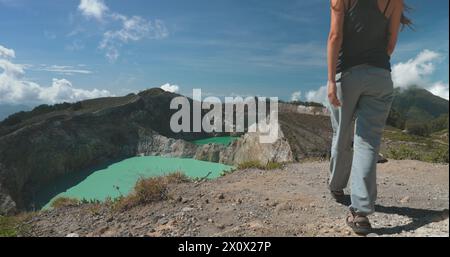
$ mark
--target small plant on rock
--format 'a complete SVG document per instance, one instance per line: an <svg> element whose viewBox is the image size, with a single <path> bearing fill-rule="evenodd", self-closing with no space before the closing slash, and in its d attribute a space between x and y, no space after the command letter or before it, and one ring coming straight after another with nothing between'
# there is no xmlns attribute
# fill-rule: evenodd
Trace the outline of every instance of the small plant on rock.
<svg viewBox="0 0 450 257"><path fill-rule="evenodd" d="M72 207L79 206L81 203L81 201L77 199L65 197L59 197L51 202L50 206L53 208L57 209L62 208Z"/></svg>

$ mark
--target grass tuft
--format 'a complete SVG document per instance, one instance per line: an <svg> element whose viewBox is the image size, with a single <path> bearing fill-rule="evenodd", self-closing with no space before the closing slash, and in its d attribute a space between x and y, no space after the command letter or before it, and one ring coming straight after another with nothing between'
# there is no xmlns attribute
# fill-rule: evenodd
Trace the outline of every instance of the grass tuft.
<svg viewBox="0 0 450 257"><path fill-rule="evenodd" d="M31 217L36 214L33 212L29 212L31 213L26 213L20 214L13 216L0 216L0 237L11 237L26 236L29 230L29 226L24 223L31 218Z"/></svg>
<svg viewBox="0 0 450 257"><path fill-rule="evenodd" d="M271 170L280 169L284 166L283 165L282 163L274 162L270 162L266 164L262 164L258 161L246 161L248 162L244 162L238 165L238 169L240 170L249 169L254 169Z"/></svg>
<svg viewBox="0 0 450 257"><path fill-rule="evenodd" d="M148 204L154 202L166 200L169 198L168 193L168 188L170 184L177 184L189 182L190 180L187 176L179 172L177 172L165 176L159 177L143 178L139 179L135 185L133 192L129 195L118 199L113 203L114 209L119 210L127 210L136 207L136 206Z"/></svg>
<svg viewBox="0 0 450 257"><path fill-rule="evenodd" d="M59 197L51 202L50 207L57 209L71 207L75 207L80 205L81 203L81 201L77 199L65 197Z"/></svg>

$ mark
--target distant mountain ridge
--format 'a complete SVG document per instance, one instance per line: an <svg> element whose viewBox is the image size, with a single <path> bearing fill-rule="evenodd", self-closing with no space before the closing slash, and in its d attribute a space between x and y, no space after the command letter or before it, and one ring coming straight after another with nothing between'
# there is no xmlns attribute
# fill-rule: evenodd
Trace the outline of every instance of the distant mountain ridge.
<svg viewBox="0 0 450 257"><path fill-rule="evenodd" d="M0 104L0 122L9 116L15 113L22 111L28 111L32 109L28 106L20 104L19 105L13 104L15 105L9 104Z"/></svg>
<svg viewBox="0 0 450 257"><path fill-rule="evenodd" d="M396 96L393 104L393 108L400 112L405 113L408 118L426 121L430 119L437 118L443 114L448 114L449 110L449 101L433 94L427 90L420 88L416 87L412 87L405 90L396 89Z"/></svg>
<svg viewBox="0 0 450 257"><path fill-rule="evenodd" d="M397 88L395 91L395 96L390 117L389 116L388 125L403 129L409 124L425 123L429 123L437 119L448 117L449 111L449 101L433 94L425 89L414 86L407 89L403 89Z"/></svg>

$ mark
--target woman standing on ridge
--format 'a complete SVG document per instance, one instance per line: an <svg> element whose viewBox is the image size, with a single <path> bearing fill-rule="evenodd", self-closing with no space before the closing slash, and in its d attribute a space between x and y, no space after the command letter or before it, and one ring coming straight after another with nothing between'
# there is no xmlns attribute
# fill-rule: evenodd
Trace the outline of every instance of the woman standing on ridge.
<svg viewBox="0 0 450 257"><path fill-rule="evenodd" d="M375 202L377 197L376 168L382 134L392 104L394 91L391 76L390 57L393 53L396 45L401 25L411 25L411 21L403 15L405 7L402 0L331 0L331 26L328 43L328 100L333 129L333 141L332 141L329 188L333 197L340 202L344 196L344 191L351 176L351 201L350 212L345 222L358 234L368 234L371 230L371 225L367 216L375 212ZM356 116L355 131L351 127ZM340 73L340 79L336 82L336 75Z"/></svg>

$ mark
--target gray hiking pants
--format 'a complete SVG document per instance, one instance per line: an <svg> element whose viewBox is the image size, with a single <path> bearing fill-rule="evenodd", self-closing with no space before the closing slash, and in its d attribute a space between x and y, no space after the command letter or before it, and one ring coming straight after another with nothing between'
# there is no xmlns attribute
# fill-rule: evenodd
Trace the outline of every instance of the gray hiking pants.
<svg viewBox="0 0 450 257"><path fill-rule="evenodd" d="M393 100L393 83L391 77L391 73L387 70L367 65L359 65L344 72L338 85L338 97L342 104L341 108L334 108L328 101L328 107L330 111L333 130L333 138L332 143L329 188L333 191L343 190L351 179L351 207L357 214L368 215L373 213L377 196L376 169L382 134ZM355 127L353 131L353 121L355 117Z"/></svg>

